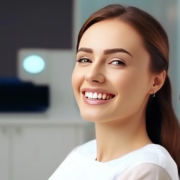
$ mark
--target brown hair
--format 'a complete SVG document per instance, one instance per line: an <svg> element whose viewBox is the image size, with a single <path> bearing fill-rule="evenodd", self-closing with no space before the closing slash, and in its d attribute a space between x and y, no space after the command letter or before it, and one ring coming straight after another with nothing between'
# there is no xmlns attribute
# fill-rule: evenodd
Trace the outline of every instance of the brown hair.
<svg viewBox="0 0 180 180"><path fill-rule="evenodd" d="M166 78L164 83L160 90L157 92L155 97L150 96L148 102L146 110L146 129L149 137L153 143L161 145L166 148L169 153L176 163L178 167L178 173L180 173L180 128L178 120L175 114L172 106L171 91L171 87L170 80L167 73L169 66L169 43L167 35L165 31L159 22L153 17L149 14L144 11L132 6L125 7L119 4L113 4L105 7L92 14L86 21L80 30L77 43L76 52L78 49L79 43L82 36L85 31L92 25L103 20L115 18L125 22L131 25L141 36L145 47L149 54L151 58L150 70L154 73L160 73L164 70L166 70Z"/></svg>

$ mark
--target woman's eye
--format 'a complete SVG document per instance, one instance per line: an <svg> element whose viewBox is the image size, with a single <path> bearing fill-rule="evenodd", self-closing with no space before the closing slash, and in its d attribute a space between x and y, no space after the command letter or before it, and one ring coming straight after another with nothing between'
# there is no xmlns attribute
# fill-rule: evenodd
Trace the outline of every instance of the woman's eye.
<svg viewBox="0 0 180 180"><path fill-rule="evenodd" d="M90 60L86 58L82 58L76 61L77 62L81 63L82 61L87 62Z"/></svg>
<svg viewBox="0 0 180 180"><path fill-rule="evenodd" d="M119 60L115 60L110 63L113 63L116 65L122 65L120 64L125 65L125 63ZM90 61L88 58L82 58L76 61L77 62L82 63ZM115 63L113 62L117 62Z"/></svg>
<svg viewBox="0 0 180 180"><path fill-rule="evenodd" d="M125 65L125 63L119 60L115 60L111 62L115 64L116 65L117 64L118 65L122 64ZM115 62L119 62L118 63L114 63Z"/></svg>

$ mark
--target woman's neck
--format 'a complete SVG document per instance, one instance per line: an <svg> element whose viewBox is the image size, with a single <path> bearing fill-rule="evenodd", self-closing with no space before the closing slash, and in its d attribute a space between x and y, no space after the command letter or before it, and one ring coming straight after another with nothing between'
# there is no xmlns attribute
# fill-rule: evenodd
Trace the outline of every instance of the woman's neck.
<svg viewBox="0 0 180 180"><path fill-rule="evenodd" d="M149 138L146 131L145 120L146 119L136 120L133 118L129 119L119 120L109 122L101 123L96 123L95 126L96 131L97 147L97 161L104 162L106 162L120 157L130 152L140 148L148 144L152 144L152 142Z"/></svg>

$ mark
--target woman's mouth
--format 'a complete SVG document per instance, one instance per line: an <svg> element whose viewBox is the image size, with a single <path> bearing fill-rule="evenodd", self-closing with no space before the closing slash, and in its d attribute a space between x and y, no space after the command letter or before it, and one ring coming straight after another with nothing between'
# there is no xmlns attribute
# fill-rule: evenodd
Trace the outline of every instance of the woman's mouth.
<svg viewBox="0 0 180 180"><path fill-rule="evenodd" d="M87 104L92 105L92 104L95 105L104 104L109 102L112 101L115 96L115 95L103 93L99 93L85 92L86 91L82 92L84 102Z"/></svg>

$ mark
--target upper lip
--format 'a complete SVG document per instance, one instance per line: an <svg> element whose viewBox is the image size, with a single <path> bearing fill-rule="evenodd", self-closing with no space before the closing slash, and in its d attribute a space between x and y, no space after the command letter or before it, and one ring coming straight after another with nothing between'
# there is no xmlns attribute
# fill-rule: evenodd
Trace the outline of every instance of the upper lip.
<svg viewBox="0 0 180 180"><path fill-rule="evenodd" d="M98 92L96 93L100 92L98 93L102 92L108 94L116 95L114 94L113 93L109 91L104 89L94 88L84 88L80 91L83 92L85 91L90 92Z"/></svg>

